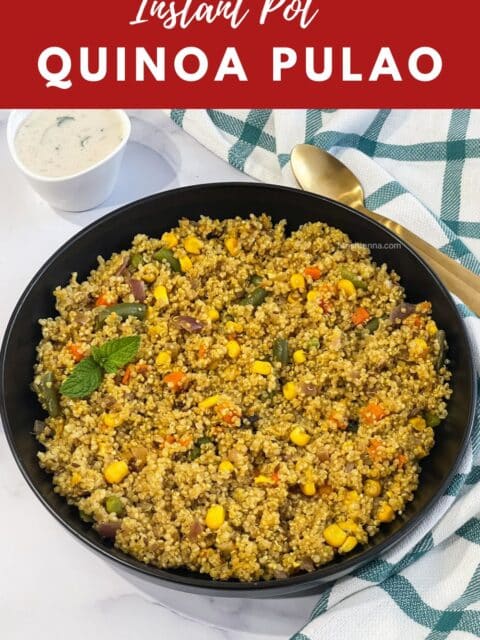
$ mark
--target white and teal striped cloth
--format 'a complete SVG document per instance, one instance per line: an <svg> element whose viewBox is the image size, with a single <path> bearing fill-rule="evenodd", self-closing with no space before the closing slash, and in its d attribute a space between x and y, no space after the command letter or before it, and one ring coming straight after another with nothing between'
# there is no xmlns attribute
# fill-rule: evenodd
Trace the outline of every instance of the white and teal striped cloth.
<svg viewBox="0 0 480 640"><path fill-rule="evenodd" d="M367 206L402 223L480 275L480 110L446 110L171 110L170 115L175 122L212 151L235 167L262 181L296 185L289 166L289 154L295 143L306 142L326 148L339 157L358 175L365 189ZM458 640L480 635L480 413L477 407L477 421L468 450L455 478L436 508L410 537L383 557L333 585L321 595L310 620L291 640L358 640L393 639ZM476 367L480 371L480 320L459 302L475 347Z"/></svg>

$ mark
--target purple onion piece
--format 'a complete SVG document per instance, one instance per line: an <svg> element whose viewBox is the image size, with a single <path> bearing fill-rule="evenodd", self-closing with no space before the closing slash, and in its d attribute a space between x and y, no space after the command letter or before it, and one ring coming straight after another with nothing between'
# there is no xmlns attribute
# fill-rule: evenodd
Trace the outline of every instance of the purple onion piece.
<svg viewBox="0 0 480 640"><path fill-rule="evenodd" d="M416 305L411 303L403 302L395 307L391 312L389 318L392 323L399 323L409 316L414 313L416 309Z"/></svg>
<svg viewBox="0 0 480 640"><path fill-rule="evenodd" d="M304 558L299 568L301 570L309 572L313 571L315 568L315 566L312 559L308 557Z"/></svg>
<svg viewBox="0 0 480 640"><path fill-rule="evenodd" d="M115 273L116 276L118 276L122 275L128 266L130 261L130 257L128 255L123 261L120 267L119 268Z"/></svg>
<svg viewBox="0 0 480 640"><path fill-rule="evenodd" d="M288 578L288 574L285 571L281 570L275 570L274 573L275 579L280 580Z"/></svg>
<svg viewBox="0 0 480 640"><path fill-rule="evenodd" d="M121 522L101 522L94 526L96 530L102 538L114 540L118 531L121 526Z"/></svg>
<svg viewBox="0 0 480 640"><path fill-rule="evenodd" d="M144 302L146 295L145 283L141 280L135 279L130 279L129 284L133 295L136 301L140 302Z"/></svg>
<svg viewBox="0 0 480 640"><path fill-rule="evenodd" d="M44 421L40 420L35 420L34 423L33 427L33 431L35 435L39 435L44 431L46 427L46 423Z"/></svg>
<svg viewBox="0 0 480 640"><path fill-rule="evenodd" d="M318 395L318 388L315 384L309 383L301 383L300 386L300 392L306 396L310 396L312 397Z"/></svg>
<svg viewBox="0 0 480 640"><path fill-rule="evenodd" d="M191 541L192 541L196 540L199 535L203 532L204 528L201 522L196 518L195 518L191 525L188 536Z"/></svg>
<svg viewBox="0 0 480 640"><path fill-rule="evenodd" d="M198 333L202 331L204 327L203 323L190 316L175 316L171 321L173 326L177 328L182 329L190 333Z"/></svg>

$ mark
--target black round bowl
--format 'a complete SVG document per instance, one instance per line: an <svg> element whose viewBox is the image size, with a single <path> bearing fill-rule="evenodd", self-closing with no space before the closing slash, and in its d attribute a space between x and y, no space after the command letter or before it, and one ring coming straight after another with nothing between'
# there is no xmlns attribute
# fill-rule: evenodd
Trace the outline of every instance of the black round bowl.
<svg viewBox="0 0 480 640"><path fill-rule="evenodd" d="M308 590L346 575L383 553L416 527L425 514L442 495L455 470L466 445L472 427L475 396L474 373L471 350L464 325L449 294L441 283L416 254L389 231L349 208L324 198L289 188L249 183L220 183L178 189L158 194L128 205L106 216L84 229L60 248L35 276L21 297L8 324L0 355L0 379L1 413L6 434L15 459L32 490L47 508L70 532L97 552L150 579L179 590L229 596L269 597L287 595ZM448 418L437 428L436 445L424 462L419 487L414 500L407 507L402 517L387 525L364 547L313 572L268 582L242 583L234 581L222 582L184 570L162 570L139 562L104 542L53 489L51 477L41 470L37 462L38 443L32 434L33 421L42 416L42 411L30 387L36 347L41 335L37 319L55 315L53 289L58 285L66 285L72 271L78 271L80 281L95 267L98 254L105 257L128 246L136 233L158 236L182 217L196 219L202 214L221 219L265 212L276 221L286 218L290 230L306 222L319 220L340 228L354 241L369 244L376 263L385 263L400 275L409 301L431 300L435 320L447 333L453 392L449 405Z"/></svg>

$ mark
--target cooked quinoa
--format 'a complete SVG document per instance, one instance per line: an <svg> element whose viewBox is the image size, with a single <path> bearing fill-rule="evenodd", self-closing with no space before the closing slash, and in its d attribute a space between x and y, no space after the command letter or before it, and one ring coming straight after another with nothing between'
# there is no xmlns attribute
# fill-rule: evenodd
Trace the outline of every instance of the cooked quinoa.
<svg viewBox="0 0 480 640"><path fill-rule="evenodd" d="M44 337L39 344L34 383L51 415L34 428L43 449L38 455L41 466L53 475L54 487L103 537L113 538L116 547L142 561L163 568L187 567L219 579L266 580L312 570L367 542L382 524L400 516L417 488L421 461L433 447L435 427L446 415L450 375L444 363L444 335L432 319L429 301L407 302L397 274L372 262L367 247L352 243L343 232L319 222L306 224L287 236L284 223L273 225L267 215L245 219L184 221L159 239L137 234L130 248L103 260L83 283L73 274L69 284L54 291L58 316L40 321ZM140 345L133 361L115 372L105 372L97 389L85 398L70 397L57 391L76 366L108 341L125 336L140 336ZM117 304L136 303L137 315L115 312Z"/></svg>

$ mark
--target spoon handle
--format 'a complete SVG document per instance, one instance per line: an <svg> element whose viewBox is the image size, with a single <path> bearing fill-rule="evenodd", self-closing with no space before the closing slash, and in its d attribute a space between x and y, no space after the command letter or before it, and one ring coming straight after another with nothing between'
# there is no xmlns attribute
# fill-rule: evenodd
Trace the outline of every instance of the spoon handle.
<svg viewBox="0 0 480 640"><path fill-rule="evenodd" d="M476 275L401 225L379 214L359 205L357 210L386 227L397 235L414 249L439 277L448 289L457 296L472 310L480 316L480 277Z"/></svg>

